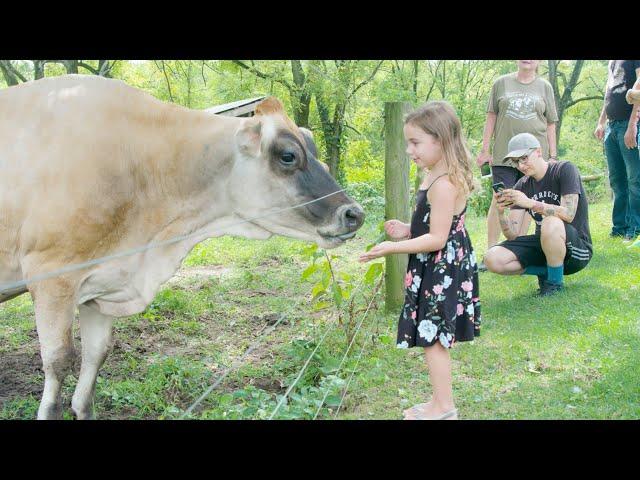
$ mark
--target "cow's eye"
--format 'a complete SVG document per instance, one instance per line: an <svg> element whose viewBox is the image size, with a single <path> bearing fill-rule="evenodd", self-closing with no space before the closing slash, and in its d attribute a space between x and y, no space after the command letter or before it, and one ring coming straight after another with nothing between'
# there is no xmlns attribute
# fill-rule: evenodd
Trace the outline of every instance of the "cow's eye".
<svg viewBox="0 0 640 480"><path fill-rule="evenodd" d="M295 155L292 153L288 152L281 154L281 160L280 158L281 163L287 166L292 166L295 161Z"/></svg>

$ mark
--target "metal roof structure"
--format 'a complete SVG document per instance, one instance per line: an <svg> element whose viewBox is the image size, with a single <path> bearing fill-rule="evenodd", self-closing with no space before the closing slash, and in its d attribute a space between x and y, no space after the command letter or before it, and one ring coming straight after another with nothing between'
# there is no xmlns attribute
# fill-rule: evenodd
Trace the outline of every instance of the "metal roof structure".
<svg viewBox="0 0 640 480"><path fill-rule="evenodd" d="M204 111L206 111L214 114L239 117L252 116L255 110L257 104L265 98L264 96L246 99L228 103L209 108Z"/></svg>

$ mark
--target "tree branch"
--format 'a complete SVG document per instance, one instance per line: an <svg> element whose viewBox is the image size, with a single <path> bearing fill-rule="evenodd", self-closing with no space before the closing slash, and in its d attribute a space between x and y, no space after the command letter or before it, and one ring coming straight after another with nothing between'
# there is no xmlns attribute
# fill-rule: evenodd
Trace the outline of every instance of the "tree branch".
<svg viewBox="0 0 640 480"><path fill-rule="evenodd" d="M347 123L345 121L345 127L348 128L352 130L359 135L363 136L361 135L363 134L356 129Z"/></svg>
<svg viewBox="0 0 640 480"><path fill-rule="evenodd" d="M173 103L174 101L171 90L170 83L168 76L166 72L165 65L163 60L159 61L161 62L161 66L158 66L158 65L157 61L153 60L157 68L163 72L167 85L168 91L170 98L170 99Z"/></svg>
<svg viewBox="0 0 640 480"><path fill-rule="evenodd" d="M248 65L241 61L237 60L232 60L232 62L243 68L248 70L257 76L264 79L277 82L285 86L287 89L292 90L291 85L285 80L275 76L263 73L256 68Z"/></svg>
<svg viewBox="0 0 640 480"><path fill-rule="evenodd" d="M583 97L576 100L574 100L566 104L565 109L565 110L574 105L582 101L597 100L603 100L605 96L601 95L597 95L593 96Z"/></svg>
<svg viewBox="0 0 640 480"><path fill-rule="evenodd" d="M91 66L85 63L80 61L77 65L80 67L82 67L89 71L95 75L99 75L99 70L98 70Z"/></svg>
<svg viewBox="0 0 640 480"><path fill-rule="evenodd" d="M361 82L347 97L347 101L363 86L371 81L374 77L381 66L385 60L381 60L371 73L368 78Z"/></svg>
<svg viewBox="0 0 640 480"><path fill-rule="evenodd" d="M19 80L26 83L27 79L12 65L10 60L0 60L0 68L5 78L6 82L8 86L17 85L19 82Z"/></svg>

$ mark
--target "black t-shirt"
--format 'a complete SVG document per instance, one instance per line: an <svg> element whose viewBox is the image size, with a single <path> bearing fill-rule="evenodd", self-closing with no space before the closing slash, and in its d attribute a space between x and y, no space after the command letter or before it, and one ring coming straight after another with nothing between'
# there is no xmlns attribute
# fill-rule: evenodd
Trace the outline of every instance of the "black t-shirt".
<svg viewBox="0 0 640 480"><path fill-rule="evenodd" d="M627 90L632 88L636 80L636 69L640 68L640 60L610 60L608 68L608 78L605 96L605 110L608 119L612 121L629 120L633 106L627 103L625 97Z"/></svg>
<svg viewBox="0 0 640 480"><path fill-rule="evenodd" d="M523 177L515 184L514 189L524 192L528 197L540 202L560 206L562 195L579 194L578 205L575 216L571 224L577 231L580 237L589 245L587 247L592 254L592 243L588 219L588 203L578 169L575 165L567 161L550 162L547 171L542 179L538 182L532 177L527 176ZM543 216L526 209L536 222L536 234L539 235ZM520 207L512 207L516 210Z"/></svg>

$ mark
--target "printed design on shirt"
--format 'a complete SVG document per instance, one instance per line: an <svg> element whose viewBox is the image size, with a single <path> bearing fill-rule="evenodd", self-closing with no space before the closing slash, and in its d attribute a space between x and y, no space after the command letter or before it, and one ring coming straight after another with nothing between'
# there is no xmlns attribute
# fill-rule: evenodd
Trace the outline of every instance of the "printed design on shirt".
<svg viewBox="0 0 640 480"><path fill-rule="evenodd" d="M506 116L520 120L528 120L536 118L537 114L535 108L537 102L543 99L538 95L527 92L508 92L504 95L507 102L507 108L505 114Z"/></svg>

